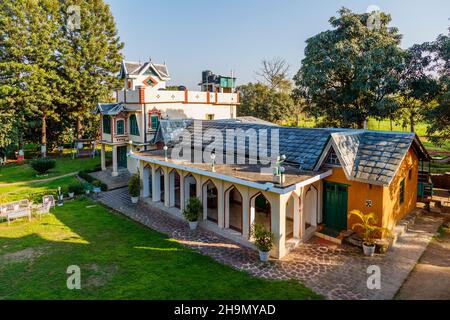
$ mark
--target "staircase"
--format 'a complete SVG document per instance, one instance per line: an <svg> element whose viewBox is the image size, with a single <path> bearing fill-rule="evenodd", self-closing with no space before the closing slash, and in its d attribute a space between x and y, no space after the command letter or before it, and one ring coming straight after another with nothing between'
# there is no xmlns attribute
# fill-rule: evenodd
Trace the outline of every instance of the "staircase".
<svg viewBox="0 0 450 320"><path fill-rule="evenodd" d="M431 178L430 172L428 171L419 171L418 176L418 197L423 199L427 199L432 197L433 195L433 184Z"/></svg>

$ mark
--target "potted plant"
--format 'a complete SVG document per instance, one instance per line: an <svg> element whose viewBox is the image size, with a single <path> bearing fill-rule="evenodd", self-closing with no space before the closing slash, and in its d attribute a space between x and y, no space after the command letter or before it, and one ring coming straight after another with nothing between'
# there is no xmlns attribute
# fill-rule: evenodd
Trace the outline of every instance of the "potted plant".
<svg viewBox="0 0 450 320"><path fill-rule="evenodd" d="M83 189L86 195L89 195L91 190L92 190L92 188L91 184L90 184L86 182L86 183L83 184Z"/></svg>
<svg viewBox="0 0 450 320"><path fill-rule="evenodd" d="M92 192L93 191L97 196L101 191L101 182L99 180L95 180L92 182L93 188Z"/></svg>
<svg viewBox="0 0 450 320"><path fill-rule="evenodd" d="M357 231L354 229L361 228L361 234L363 242L362 245L364 254L367 256L373 256L376 248L375 237L376 233L381 234L384 232L390 233L390 231L385 228L380 227L376 226L377 221L375 213L371 213L365 214L358 210L354 210L350 212L350 216L354 216L358 217L361 221L360 223L356 223L352 225L352 230Z"/></svg>
<svg viewBox="0 0 450 320"><path fill-rule="evenodd" d="M202 205L201 201L196 197L190 197L186 205L186 207L183 211L183 214L186 219L189 223L189 226L191 230L195 230L197 228L198 224L198 219L203 208Z"/></svg>
<svg viewBox="0 0 450 320"><path fill-rule="evenodd" d="M251 231L251 235L255 241L255 245L259 252L260 260L266 263L269 259L270 251L273 247L274 241L274 237L273 233L268 230L262 225L258 224L254 224Z"/></svg>
<svg viewBox="0 0 450 320"><path fill-rule="evenodd" d="M134 204L138 203L140 194L140 178L138 174L135 174L129 179L128 184L128 188L129 194L131 198L132 203Z"/></svg>

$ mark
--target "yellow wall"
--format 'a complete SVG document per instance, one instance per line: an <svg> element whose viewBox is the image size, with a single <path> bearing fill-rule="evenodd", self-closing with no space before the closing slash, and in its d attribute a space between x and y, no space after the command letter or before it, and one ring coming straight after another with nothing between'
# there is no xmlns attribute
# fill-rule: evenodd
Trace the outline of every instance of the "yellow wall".
<svg viewBox="0 0 450 320"><path fill-rule="evenodd" d="M416 207L418 175L418 160L417 156L411 148L408 152L390 186L386 187L379 186L347 180L344 172L342 168L337 168L333 169L333 174L325 179L326 181L344 184L348 184L348 212L356 209L366 213L374 212L377 216L377 225L388 229L392 229L396 223ZM404 203L400 205L400 183L405 178L405 192ZM347 223L348 229L351 229L352 225L359 219L355 217L350 217ZM372 207L366 207L366 200L372 200ZM409 179L409 171L411 168L411 179Z"/></svg>
<svg viewBox="0 0 450 320"><path fill-rule="evenodd" d="M354 181L348 181L342 168L335 168L332 175L326 178L325 181L339 183L348 185L348 203L347 208L349 212L353 210L359 210L365 213L374 212L378 218L377 224L381 226L383 207L383 187ZM347 224L347 228L350 229L355 222L358 222L358 218L353 216L348 219ZM372 208L366 208L366 200L372 200Z"/></svg>
<svg viewBox="0 0 450 320"><path fill-rule="evenodd" d="M411 148L407 154L390 186L383 188L383 212L384 212L382 224L384 228L391 229L395 226L396 223L416 207L417 197L418 173L419 165L419 161L417 156ZM403 179L405 180L405 186L404 201L401 205L399 200L400 196L400 184ZM409 170L411 170L411 178L409 178Z"/></svg>

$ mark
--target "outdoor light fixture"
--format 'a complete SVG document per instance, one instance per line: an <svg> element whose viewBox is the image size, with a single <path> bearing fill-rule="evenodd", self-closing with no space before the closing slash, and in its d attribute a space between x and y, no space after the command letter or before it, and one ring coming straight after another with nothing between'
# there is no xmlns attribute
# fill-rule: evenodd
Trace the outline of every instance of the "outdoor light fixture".
<svg viewBox="0 0 450 320"><path fill-rule="evenodd" d="M285 168L281 166L285 161L286 160L286 156L284 155L282 155L277 157L277 160L274 169L274 173L273 171L274 176L273 178L275 183L282 185L284 182L284 176Z"/></svg>
<svg viewBox="0 0 450 320"><path fill-rule="evenodd" d="M61 190L61 188L59 185L58 190L58 200L57 204L58 206L62 206L63 204L63 194Z"/></svg>
<svg viewBox="0 0 450 320"><path fill-rule="evenodd" d="M168 147L166 146L163 147L164 153L164 157L165 161L168 161L168 155L167 150L168 152Z"/></svg>
<svg viewBox="0 0 450 320"><path fill-rule="evenodd" d="M215 172L215 161L216 157L215 153L212 153L211 156L212 163L211 164L211 171L214 172Z"/></svg>

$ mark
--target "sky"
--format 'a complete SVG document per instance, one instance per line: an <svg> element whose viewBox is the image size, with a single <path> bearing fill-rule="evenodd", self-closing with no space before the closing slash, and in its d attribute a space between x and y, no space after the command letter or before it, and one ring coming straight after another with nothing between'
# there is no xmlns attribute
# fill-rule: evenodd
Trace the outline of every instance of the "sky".
<svg viewBox="0 0 450 320"><path fill-rule="evenodd" d="M364 13L370 5L375 5L392 16L391 26L397 27L403 36L402 47L406 48L414 44L433 40L440 34L447 33L447 29L450 25L450 0L392 0L380 1L350 0L346 1L328 0L223 0L104 0L109 4L117 25L119 35L125 44L124 55L127 60L146 61L150 58L156 63L166 63L172 78L170 85L184 85L191 89L198 89L202 70L212 70L215 74L230 75L232 70L237 79L237 85L258 80L255 71L259 69L262 60L282 56L288 63L290 76L296 75L304 55L305 41L319 32L330 29L329 18L336 15L337 10L344 6L355 12Z"/></svg>

